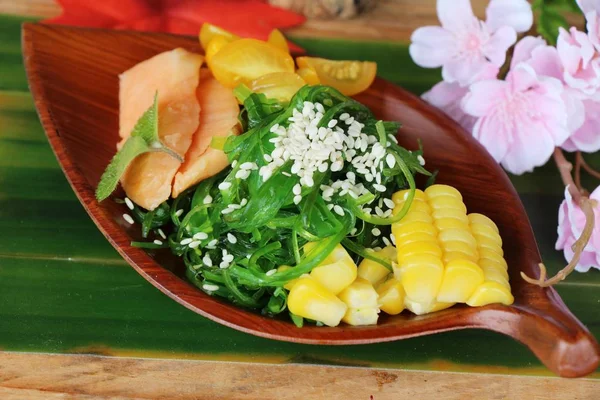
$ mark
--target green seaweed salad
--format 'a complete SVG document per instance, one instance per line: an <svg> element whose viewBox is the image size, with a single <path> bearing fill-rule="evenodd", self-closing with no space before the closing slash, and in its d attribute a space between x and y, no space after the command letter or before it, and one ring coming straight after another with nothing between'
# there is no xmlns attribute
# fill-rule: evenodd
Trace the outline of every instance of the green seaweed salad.
<svg viewBox="0 0 600 400"><path fill-rule="evenodd" d="M379 258L372 250L391 244L390 225L406 215L414 196L416 174L431 175L423 166L422 150L409 151L397 144L396 135L400 127L399 122L379 121L366 106L328 86L305 86L298 91L289 103L284 104L255 93L242 85L235 89L235 94L243 105L238 118L244 133L224 139L213 139L212 146L223 150L231 163L230 167L149 212L133 204L133 216L141 224L143 237L149 242L133 242L135 246L152 249L167 247L185 263L188 279L207 294L221 297L239 306L274 315L286 312L288 291L285 284L308 273L319 264L341 243L357 263L364 258L373 259L392 271L391 261ZM106 195L112 191L126 165L117 165L107 170L98 189ZM155 135L145 135L158 141L156 102L138 123L138 127L151 128ZM400 189L409 189L401 207L395 209L391 195ZM309 251L302 251L306 242L317 242ZM302 326L303 319L290 313L292 320ZM161 147L149 143L141 150Z"/></svg>

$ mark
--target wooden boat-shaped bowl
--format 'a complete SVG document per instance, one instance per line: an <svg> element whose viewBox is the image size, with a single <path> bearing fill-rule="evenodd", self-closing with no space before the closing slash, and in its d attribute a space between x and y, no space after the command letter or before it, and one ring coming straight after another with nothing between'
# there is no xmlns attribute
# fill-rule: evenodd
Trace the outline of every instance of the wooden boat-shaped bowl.
<svg viewBox="0 0 600 400"><path fill-rule="evenodd" d="M178 47L200 52L196 38L158 34L73 28L26 23L23 27L24 58L30 86L40 118L50 143L74 191L95 223L118 252L146 279L168 296L190 309L221 324L252 334L272 339L301 343L345 345L384 342L457 329L482 328L506 334L527 345L550 370L564 377L583 376L595 370L599 361L599 347L593 336L569 311L554 289L544 289L525 283L520 276L520 270L536 278L540 256L528 218L515 190L504 172L480 145L447 116L402 89L380 79L357 99L372 109L378 117L403 122L399 141L408 148L416 148L417 138L422 140L429 168L440 170L438 182L454 185L462 192L469 211L484 213L497 222L503 239L515 301L512 306L492 305L480 308L457 306L430 315L416 316L405 313L393 317L381 315L379 325L361 327L341 326L332 328L309 326L297 329L291 322L266 317L242 309L205 294L186 281L182 273L181 262L167 251L149 252L130 246L130 241L140 239L140 226L131 226L123 221L124 205L109 200L99 203L95 200L94 191L101 174L114 153L118 135L118 74L160 52Z"/></svg>

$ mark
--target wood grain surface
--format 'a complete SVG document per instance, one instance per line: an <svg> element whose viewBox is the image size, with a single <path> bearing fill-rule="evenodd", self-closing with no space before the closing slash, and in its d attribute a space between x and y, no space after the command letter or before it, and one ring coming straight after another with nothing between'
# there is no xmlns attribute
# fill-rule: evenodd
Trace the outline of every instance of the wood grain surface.
<svg viewBox="0 0 600 400"><path fill-rule="evenodd" d="M123 358L3 353L0 357L0 396L2 400L141 399L197 400L201 399L220 400L266 400L270 399L285 400L311 399L330 400L397 400L403 398L457 400L506 399L529 399L596 400L600 389L600 381L585 379L570 380L561 378L495 375L489 374L438 373L359 368L300 365L279 365Z"/></svg>
<svg viewBox="0 0 600 400"><path fill-rule="evenodd" d="M356 99L369 107L380 119L402 121L403 127L397 139L407 148L416 148L418 140L422 141L429 168L440 171L437 181L459 188L470 212L479 212L489 216L497 223L501 233L515 302L512 306L492 305L477 308L455 307L436 313L420 316L404 313L397 316L382 316L377 326L351 327L347 326L329 327L306 326L300 330L287 320L274 319L246 311L202 292L188 282L179 267L182 263L168 251L146 252L130 245L132 240L142 240L139 227L123 222L124 206L111 201L97 202L93 193L99 178L113 154L118 137L118 74L159 52L181 46L198 52L197 39L161 34L86 29L25 23L23 30L23 52L30 85L42 124L60 163L76 194L98 227L117 250L141 275L164 293L189 309L224 325L262 337L305 344L362 344L384 342L463 328L483 328L506 334L526 344L547 367L558 375L572 377L589 374L597 368L600 350L592 335L569 311L553 288L542 289L524 282L518 273L536 276L540 257L526 213L506 174L484 149L447 116L401 88L379 79Z"/></svg>

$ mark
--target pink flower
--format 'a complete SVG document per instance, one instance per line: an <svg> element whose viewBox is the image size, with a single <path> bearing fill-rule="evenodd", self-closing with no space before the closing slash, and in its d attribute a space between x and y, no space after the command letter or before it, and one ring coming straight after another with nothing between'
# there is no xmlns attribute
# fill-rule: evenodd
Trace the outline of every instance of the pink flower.
<svg viewBox="0 0 600 400"><path fill-rule="evenodd" d="M600 102L594 101L588 96L576 89L571 88L563 81L564 69L556 48L547 45L542 38L526 37L517 43L511 64L513 68L517 63L524 62L531 66L539 76L553 77L563 82L563 93L562 97L568 114L567 127L571 135L562 145L565 150L572 151L597 152L600 148Z"/></svg>
<svg viewBox="0 0 600 400"><path fill-rule="evenodd" d="M556 250L563 250L565 258L569 263L572 259L574 254L572 247L575 242L580 236L585 224L585 215L579 206L575 204L567 187L565 190L565 199L561 204L559 209L558 226L558 238L555 246ZM580 259L575 269L580 272L586 272L592 267L600 269L600 207L594 207L595 220L595 224L591 239L584 249ZM600 187L595 189L590 198L600 202Z"/></svg>
<svg viewBox="0 0 600 400"><path fill-rule="evenodd" d="M445 81L451 83L456 82L462 86L466 86L492 66L499 68L504 64L507 50L516 42L516 33L530 28L532 21L532 13L530 5L524 0L491 0L487 10L487 24L479 20L474 16L469 0L437 0L437 14L442 26L428 26L417 29L412 36L409 51L415 63L421 67L430 68L442 67L442 76Z"/></svg>
<svg viewBox="0 0 600 400"><path fill-rule="evenodd" d="M566 107L562 97L563 88L561 82L554 78L538 76L533 68L524 62L511 69L505 81L497 80L488 80L475 83L470 87L469 92L463 99L462 108L465 113L477 118L472 134L504 168L515 174L521 174L545 163L551 155L555 147L561 145L569 136Z"/></svg>
<svg viewBox="0 0 600 400"><path fill-rule="evenodd" d="M560 27L557 43L557 48L558 54L564 69L563 78L566 84L575 89L579 90L583 93L589 96L596 95L600 86L600 59L588 35L572 27L569 32Z"/></svg>

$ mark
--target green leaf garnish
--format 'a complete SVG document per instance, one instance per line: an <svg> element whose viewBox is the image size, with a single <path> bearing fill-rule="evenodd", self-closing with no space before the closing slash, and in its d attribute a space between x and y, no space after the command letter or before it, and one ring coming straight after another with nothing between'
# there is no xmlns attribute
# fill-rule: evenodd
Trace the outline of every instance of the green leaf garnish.
<svg viewBox="0 0 600 400"><path fill-rule="evenodd" d="M121 177L126 170L129 164L139 155L149 152L163 152L168 154L177 159L178 161L183 162L182 158L178 153L167 147L160 141L158 133L158 106L157 102L158 92L156 92L152 106L147 110L144 113L136 123L130 136L119 151L115 155L107 167L101 178L96 190L96 197L99 202L106 199L115 189Z"/></svg>

